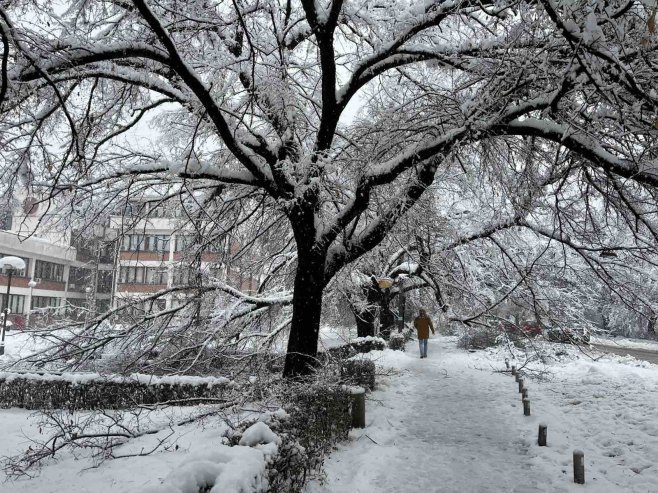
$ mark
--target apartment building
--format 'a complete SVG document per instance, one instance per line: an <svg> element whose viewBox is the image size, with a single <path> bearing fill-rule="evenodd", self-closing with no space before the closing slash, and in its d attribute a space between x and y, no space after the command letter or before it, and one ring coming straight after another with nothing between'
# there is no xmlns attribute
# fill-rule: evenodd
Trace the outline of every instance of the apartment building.
<svg viewBox="0 0 658 493"><path fill-rule="evenodd" d="M130 304L129 313L151 310L151 302L141 305L138 301L155 293L169 291L176 287L192 285L200 279L212 279L224 281L239 289L249 292L256 292L259 277L226 261L239 246L226 239L202 242L191 225L170 206L143 201L133 203L123 214L111 216L109 228L117 238L117 254L114 293L114 305ZM175 306L185 299L185 292L167 292L153 304L153 308L161 310Z"/></svg>
<svg viewBox="0 0 658 493"><path fill-rule="evenodd" d="M110 306L113 273L114 269L111 256L98 249L103 243L97 238L90 242L94 251L80 244L79 239L70 231L59 231L46 227L40 220L38 206L30 199L25 200L23 210L15 211L10 218L5 220L0 231L0 257L13 256L22 258L26 266L24 270L12 273L12 283L8 303L10 313L9 320L19 329L31 322L34 324L65 315L76 319L91 311L104 311ZM8 282L7 268L0 271L0 306L6 306L6 289Z"/></svg>
<svg viewBox="0 0 658 493"><path fill-rule="evenodd" d="M79 235L72 231L61 231L45 228L35 200L25 198L22 210L16 212L0 228L0 256L18 256L26 262L26 270L13 274L9 306L11 313L10 319L19 327L45 319L62 316L81 317L88 313L102 313L110 309L129 304L122 314L131 316L154 310L168 309L185 299L186 292L171 292L173 287L193 284L200 279L219 279L246 292L256 292L259 276L226 261L240 246L225 239L200 245L198 235L173 207L153 204L147 200L133 202L126 208L111 216L106 224L98 225L92 234ZM0 291L4 298L8 279L5 271L0 276ZM141 301L157 292L166 292L154 303Z"/></svg>

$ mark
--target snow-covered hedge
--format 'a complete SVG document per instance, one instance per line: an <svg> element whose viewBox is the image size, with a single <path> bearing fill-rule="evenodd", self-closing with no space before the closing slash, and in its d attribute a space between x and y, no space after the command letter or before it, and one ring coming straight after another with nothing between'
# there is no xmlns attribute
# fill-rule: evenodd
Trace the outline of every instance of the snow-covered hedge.
<svg viewBox="0 0 658 493"><path fill-rule="evenodd" d="M390 335L388 343L389 348L393 350L398 350L405 351L405 345L406 341L405 334L400 332L395 332Z"/></svg>
<svg viewBox="0 0 658 493"><path fill-rule="evenodd" d="M477 328L472 328L462 335L458 342L458 347L466 349L484 349L498 345L501 342L499 336L501 335L499 331L488 327L479 327Z"/></svg>
<svg viewBox="0 0 658 493"><path fill-rule="evenodd" d="M232 382L226 378L182 376L160 377L150 375L136 374L128 376L105 376L94 373L72 374L7 373L0 372L0 408L18 407L28 409L67 409L71 410L92 409L122 409L138 405L162 403L175 403L179 405L196 404L204 402L212 402L223 399L228 389L232 388Z"/></svg>
<svg viewBox="0 0 658 493"><path fill-rule="evenodd" d="M342 364L341 372L344 382L353 385L365 387L371 390L373 390L375 386L375 364L372 360L361 357L358 355L346 361Z"/></svg>
<svg viewBox="0 0 658 493"><path fill-rule="evenodd" d="M361 337L357 338L352 341L351 346L359 353L366 353L375 350L384 350L387 346L387 342L383 338L377 337L368 336L366 337Z"/></svg>
<svg viewBox="0 0 658 493"><path fill-rule="evenodd" d="M326 354L332 358L343 359L347 359L359 353L367 353L374 350L384 350L387 346L387 341L379 337L366 336L368 337L359 337L346 344L329 348Z"/></svg>
<svg viewBox="0 0 658 493"><path fill-rule="evenodd" d="M267 424L272 433L278 437L277 452L267 463L268 493L282 493L300 491L313 474L320 472L325 458L338 442L346 439L351 428L350 395L344 386L321 384L308 385L295 383L286 393L285 412L276 412L267 418ZM254 421L247 421L227 435L227 443L234 446L252 442L248 437L255 426Z"/></svg>

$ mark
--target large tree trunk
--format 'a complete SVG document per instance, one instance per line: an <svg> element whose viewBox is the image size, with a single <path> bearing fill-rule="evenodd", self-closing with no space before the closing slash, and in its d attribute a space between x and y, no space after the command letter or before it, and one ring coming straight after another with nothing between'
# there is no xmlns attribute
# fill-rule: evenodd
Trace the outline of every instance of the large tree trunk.
<svg viewBox="0 0 658 493"><path fill-rule="evenodd" d="M319 335L323 291L325 284L325 272L326 250L320 249L314 244L315 230L312 214L307 211L302 212L308 214L305 222L293 223L298 250L298 260L295 278L292 307L293 312L285 364L283 373L284 377L293 377L306 375L312 372L317 363L317 347Z"/></svg>
<svg viewBox="0 0 658 493"><path fill-rule="evenodd" d="M375 306L369 306L364 310L360 310L355 307L352 307L356 322L357 330L357 336L360 337L375 336L375 325L377 310Z"/></svg>
<svg viewBox="0 0 658 493"><path fill-rule="evenodd" d="M384 289L382 292L380 312L380 334L383 338L388 340L391 332L395 325L395 316L390 307L391 299L391 294L389 289Z"/></svg>
<svg viewBox="0 0 658 493"><path fill-rule="evenodd" d="M363 297L362 300L365 299L365 307L361 303L357 304L350 302L350 306L355 317L357 329L357 337L375 336L377 313L381 298L381 291L373 278L370 283L362 286L361 291Z"/></svg>
<svg viewBox="0 0 658 493"><path fill-rule="evenodd" d="M288 344L285 365L283 373L285 377L291 377L305 375L311 372L317 361L317 351L322 303L322 296L324 284L324 259L304 259L300 257L295 278L293 300L293 313Z"/></svg>

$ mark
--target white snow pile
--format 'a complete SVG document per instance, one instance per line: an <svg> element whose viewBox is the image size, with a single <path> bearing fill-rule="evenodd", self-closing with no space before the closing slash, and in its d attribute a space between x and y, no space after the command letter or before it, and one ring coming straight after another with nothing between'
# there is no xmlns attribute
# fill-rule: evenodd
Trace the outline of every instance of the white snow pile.
<svg viewBox="0 0 658 493"><path fill-rule="evenodd" d="M202 489L210 487L209 493L258 493L267 491L269 484L267 477L267 466L277 454L281 439L264 423L259 421L245 430L239 444L232 447L220 444L194 453L174 468L160 485L145 489L145 493L199 493Z"/></svg>

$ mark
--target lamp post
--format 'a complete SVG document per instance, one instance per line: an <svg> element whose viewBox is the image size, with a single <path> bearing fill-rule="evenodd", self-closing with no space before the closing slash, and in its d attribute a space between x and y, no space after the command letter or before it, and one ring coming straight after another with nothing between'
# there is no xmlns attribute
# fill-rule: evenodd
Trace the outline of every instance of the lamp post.
<svg viewBox="0 0 658 493"><path fill-rule="evenodd" d="M7 271L8 278L7 289L2 308L3 321L2 322L2 327L0 335L0 355L4 355L5 349L5 335L9 310L10 293L12 277L14 270L22 270L26 268L25 262L20 257L8 256L6 257L0 258L0 270L7 268L8 272Z"/></svg>
<svg viewBox="0 0 658 493"><path fill-rule="evenodd" d="M85 314L85 329L87 328L88 324L89 317L91 310L91 295L93 290L91 286L87 286L85 289L86 299L86 309L87 307Z"/></svg>
<svg viewBox="0 0 658 493"><path fill-rule="evenodd" d="M30 296L29 294L30 302L30 306L28 306L28 309L26 319L26 329L30 328L29 327L30 318L32 309L31 308L33 295L33 291L34 287L36 287L38 283L32 279L28 282L28 286L30 290Z"/></svg>

